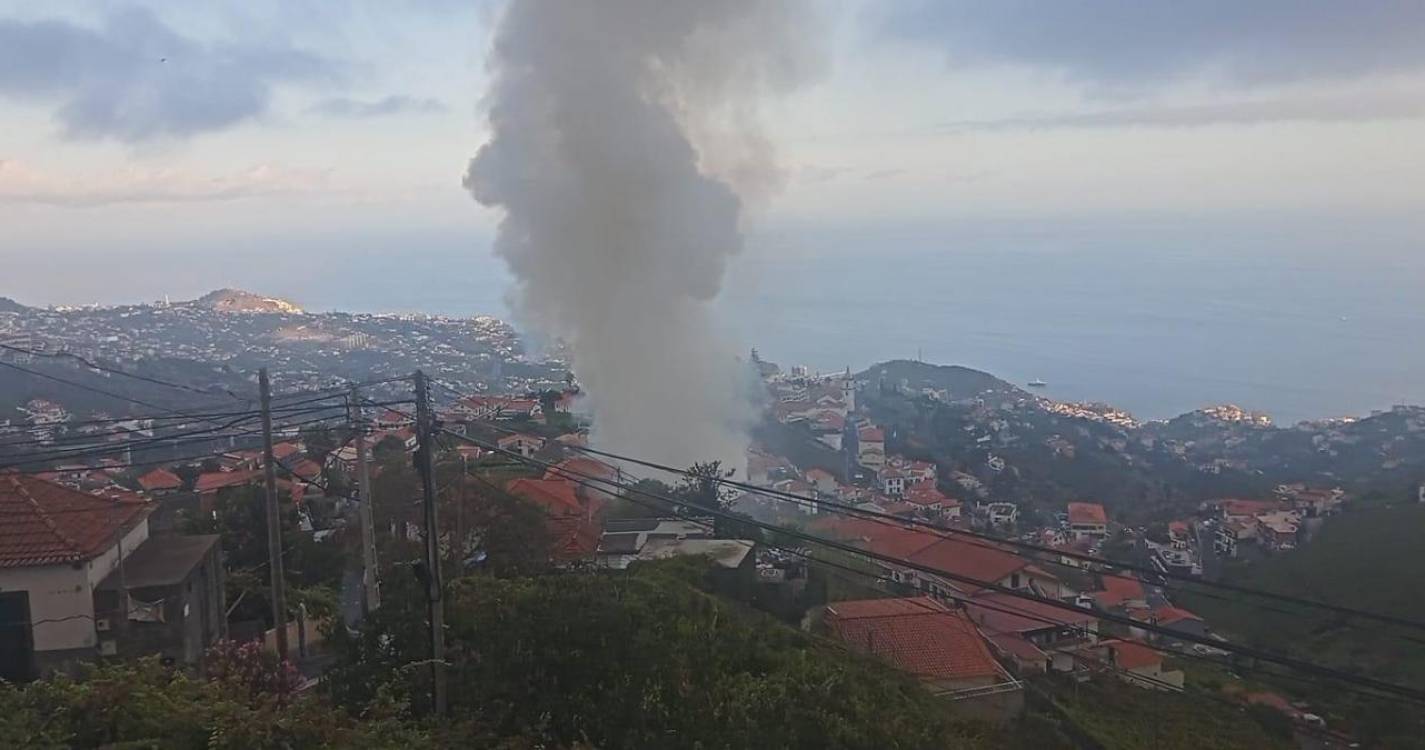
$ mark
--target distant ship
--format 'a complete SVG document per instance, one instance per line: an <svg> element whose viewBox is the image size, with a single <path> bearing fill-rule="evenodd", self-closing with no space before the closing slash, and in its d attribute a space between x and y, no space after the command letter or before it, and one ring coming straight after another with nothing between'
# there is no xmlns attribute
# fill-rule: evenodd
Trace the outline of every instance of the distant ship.
<svg viewBox="0 0 1425 750"><path fill-rule="evenodd" d="M1041 388L1047 386L1047 384L1044 380L1040 379L1035 379L1028 382L1027 385L1030 387Z"/></svg>

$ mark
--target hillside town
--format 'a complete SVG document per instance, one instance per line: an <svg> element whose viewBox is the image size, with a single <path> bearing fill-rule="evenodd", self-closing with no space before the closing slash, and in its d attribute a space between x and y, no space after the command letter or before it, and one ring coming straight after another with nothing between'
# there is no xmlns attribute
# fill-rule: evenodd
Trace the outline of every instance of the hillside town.
<svg viewBox="0 0 1425 750"><path fill-rule="evenodd" d="M562 571L626 571L639 565L678 557L709 560L716 589L889 663L968 715L1003 724L1022 715L1034 681L1114 682L1149 691L1182 692L1200 671L1170 654L1181 653L1224 665L1232 640L1182 600L1185 585L1309 545L1325 521L1351 508L1352 494L1337 486L1308 481L1286 482L1251 496L1221 496L1144 515L1086 495L1062 502L999 493L993 475L1015 470L1000 454L1016 441L1016 410L1028 409L1101 427L1130 428L1137 424L1107 408L1057 405L993 386L975 397L944 389L924 396L929 408L962 407L979 416L968 443L984 447L982 466L968 466L918 451L906 414L886 420L884 399L899 390L868 374L784 372L752 353L766 389L765 416L733 486L713 485L721 470L655 485L683 495L682 505L643 509L629 463L588 450L588 426L575 379L526 381L545 388L496 391L487 381L462 389L452 380L432 399L437 423L454 438L441 447L439 461L459 476L484 477L539 518L549 566ZM234 601L220 562L234 557L220 534L193 533L263 486L267 459L252 435L227 437L200 460L135 462L128 445L172 433L148 420L78 420L61 402L34 398L20 407L9 432L80 454L38 470L4 474L0 498L36 534L49 527L64 548L38 555L24 533L10 541L0 590L13 592L80 560L90 567L79 596L52 601L29 598L28 615L36 624L28 658L6 665L11 676L51 669L88 654L155 654L199 666L206 648L233 635L275 643L273 622L217 614L218 602ZM367 466L376 485L405 473L422 446L411 411L396 407L373 410L355 431L344 413L302 429L278 420L272 452L277 489L309 554L340 550L360 506L349 493ZM424 535L420 505L387 505L377 517L379 544L419 544ZM1300 699L1242 686L1231 700L1275 707L1295 725L1321 730L1326 722ZM355 627L369 593L360 575L338 574L339 620ZM807 529L819 541L772 545L757 529L720 519L724 510L771 528ZM446 538L450 556L468 566L487 553L483 536L468 529ZM288 623L301 647L320 653L323 619ZM114 580L124 565L131 616L115 615ZM1079 447L1062 437L1044 442L1058 460L1072 460ZM855 585L837 584L831 553L862 577ZM39 623L78 615L94 624L51 629ZM183 586L201 607L165 592ZM174 314L204 320L216 313L187 310ZM108 359L119 349L100 349L81 356ZM148 560L183 561L159 572ZM98 442L63 442L87 432Z"/></svg>

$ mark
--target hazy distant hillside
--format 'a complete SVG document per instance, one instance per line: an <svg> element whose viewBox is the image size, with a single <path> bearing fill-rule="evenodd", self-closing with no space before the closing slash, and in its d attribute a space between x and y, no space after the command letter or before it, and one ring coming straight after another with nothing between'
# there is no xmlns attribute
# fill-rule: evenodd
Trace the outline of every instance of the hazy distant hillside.
<svg viewBox="0 0 1425 750"><path fill-rule="evenodd" d="M279 298L267 297L236 289L220 289L203 296L193 302L195 304L219 312L243 312L299 314L304 311L297 304Z"/></svg>
<svg viewBox="0 0 1425 750"><path fill-rule="evenodd" d="M950 400L973 397L986 392L1023 395L1023 391L1012 384L987 373L962 366L947 366L907 360L894 360L874 365L856 376L858 380L874 384L883 381L889 386L902 386L912 392L918 392L924 388L947 391Z"/></svg>
<svg viewBox="0 0 1425 750"><path fill-rule="evenodd" d="M0 313L7 312L12 312L16 313L23 312L29 309L25 306L7 297L0 297Z"/></svg>

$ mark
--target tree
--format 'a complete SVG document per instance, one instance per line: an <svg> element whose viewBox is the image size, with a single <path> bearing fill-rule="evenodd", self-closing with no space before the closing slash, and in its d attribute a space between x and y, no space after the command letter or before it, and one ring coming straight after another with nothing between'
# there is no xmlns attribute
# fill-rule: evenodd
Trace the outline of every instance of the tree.
<svg viewBox="0 0 1425 750"><path fill-rule="evenodd" d="M641 566L622 575L557 574L529 577L468 576L452 582L446 600L451 714L471 718L502 736L522 736L554 746L584 741L598 747L727 748L754 747L869 747L926 748L975 746L989 730L954 718L953 711L914 682L875 660L850 653L698 589L708 569L702 560L684 559ZM359 706L384 686L414 707L427 705L428 670L408 666L424 659L423 612L415 596L409 605L397 594L396 608L381 611L356 641L349 642L324 684Z"/></svg>

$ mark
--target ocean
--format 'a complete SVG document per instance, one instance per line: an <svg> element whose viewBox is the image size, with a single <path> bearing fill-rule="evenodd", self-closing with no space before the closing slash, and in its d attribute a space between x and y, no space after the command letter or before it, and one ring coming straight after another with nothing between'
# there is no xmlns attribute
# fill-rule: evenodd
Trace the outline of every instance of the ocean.
<svg viewBox="0 0 1425 750"><path fill-rule="evenodd" d="M1019 384L1042 378L1049 398L1109 402L1147 420L1164 418L1207 405L1228 402L1270 414L1279 422L1363 414L1399 403L1425 403L1425 256L1420 231L1385 221L1336 222L1297 217L1238 220L991 221L860 227L791 226L753 231L746 251L732 263L715 312L739 346L785 366L798 364L829 373L898 357L974 367ZM504 296L512 281L502 263L490 256L488 237L465 231L318 241L301 235L237 247L220 267L128 252L93 258L94 301L131 302L234 286L287 297L313 310L396 311L510 317Z"/></svg>

